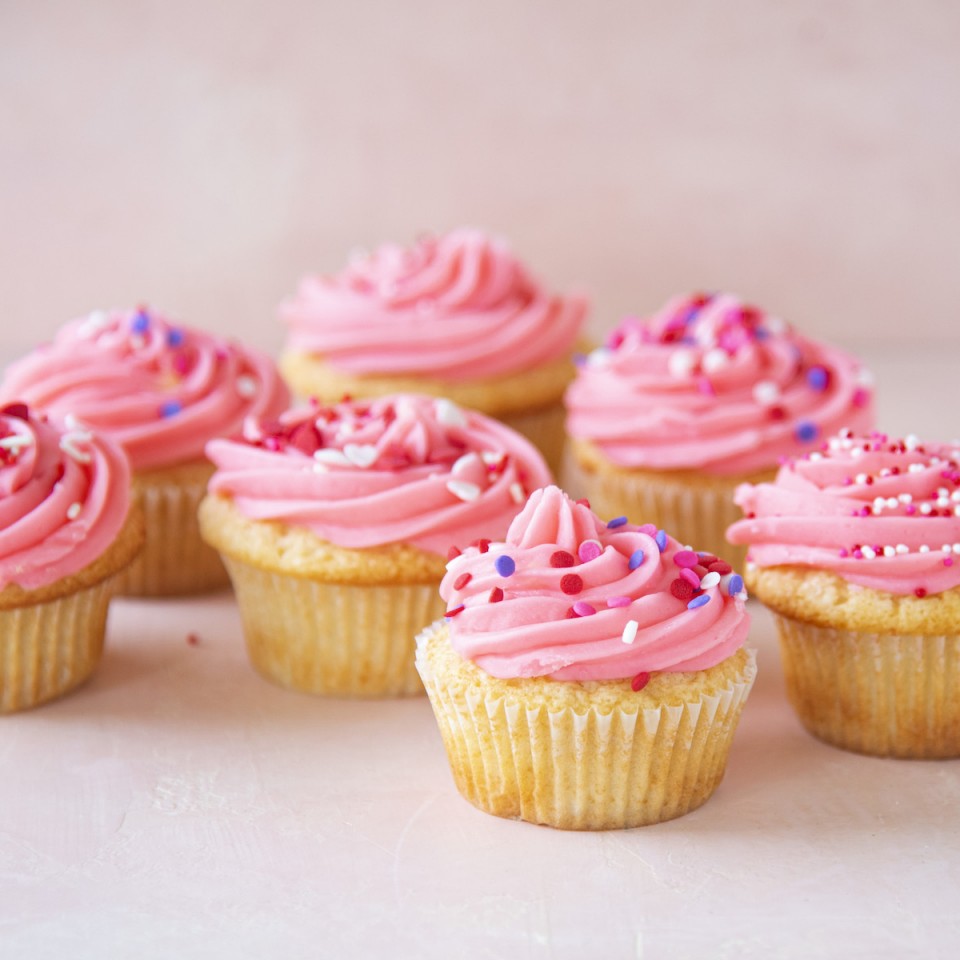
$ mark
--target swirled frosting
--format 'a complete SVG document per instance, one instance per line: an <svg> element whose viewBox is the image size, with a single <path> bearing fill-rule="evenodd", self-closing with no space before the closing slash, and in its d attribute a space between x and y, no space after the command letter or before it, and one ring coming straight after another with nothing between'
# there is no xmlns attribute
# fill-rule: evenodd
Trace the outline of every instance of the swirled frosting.
<svg viewBox="0 0 960 960"><path fill-rule="evenodd" d="M285 413L277 424L248 421L243 442L215 440L206 449L217 470L209 483L210 492L230 496L238 510L249 519L280 521L308 528L320 537L339 546L356 549L402 542L444 556L451 544L476 538L491 530L504 533L530 491L550 482L550 475L539 453L521 436L493 419L457 407L448 400L412 395L399 395L367 401L345 401L332 405L315 404Z"/></svg>
<svg viewBox="0 0 960 960"><path fill-rule="evenodd" d="M120 448L71 420L64 424L30 412L24 403L9 403L0 410L0 590L13 583L25 589L36 589L78 572L104 553L118 535L129 509L130 468Z"/></svg>
<svg viewBox="0 0 960 960"><path fill-rule="evenodd" d="M857 437L847 430L828 440L823 449L783 465L772 483L740 485L734 498L746 517L729 528L729 541L749 545L748 560L762 567L792 565L828 570L855 584L893 594L925 596L960 586L960 444L921 443L914 436L896 440L877 432Z"/></svg>
<svg viewBox="0 0 960 960"><path fill-rule="evenodd" d="M424 237L409 249L392 244L355 259L336 277L308 277L301 282L297 296L281 306L279 314L289 329L288 348L296 352L316 354L341 370L356 374L415 374L447 379L479 379L525 370L570 354L586 313L586 303L581 297L561 297L548 293L527 271L505 244L473 229L459 229L439 237Z"/></svg>
<svg viewBox="0 0 960 960"><path fill-rule="evenodd" d="M688 671L709 668L731 655L743 644L749 623L742 581L724 562L709 554L697 554L652 525L636 526L619 517L604 523L581 501L573 502L556 486L534 492L509 529L504 542L473 545L450 561L440 591L449 608L451 642L455 650L494 677L507 678L546 676L558 680L601 680L629 678L652 671Z"/></svg>
<svg viewBox="0 0 960 960"><path fill-rule="evenodd" d="M10 366L0 387L3 400L18 398L58 415L72 414L122 446L136 471L203 459L205 442L214 437L239 434L245 416L275 416L289 404L289 395L268 356L197 330L173 324L156 312L144 310L96 313L64 325L51 343L40 347Z"/></svg>
<svg viewBox="0 0 960 960"><path fill-rule="evenodd" d="M776 466L781 458L802 453L845 426L865 431L874 425L869 376L856 360L832 347L802 337L782 321L728 294L700 294L673 299L647 321L627 318L612 332L605 345L587 356L567 394L568 430L573 437L593 442L616 465L664 470L698 469L716 475L746 474Z"/></svg>

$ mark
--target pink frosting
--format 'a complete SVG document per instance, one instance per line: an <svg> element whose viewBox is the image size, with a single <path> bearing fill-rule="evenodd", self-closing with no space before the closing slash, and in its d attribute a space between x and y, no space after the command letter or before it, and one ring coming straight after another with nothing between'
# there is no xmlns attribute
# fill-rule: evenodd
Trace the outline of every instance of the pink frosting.
<svg viewBox="0 0 960 960"><path fill-rule="evenodd" d="M829 570L855 584L894 594L934 594L960 586L960 444L920 443L914 436L898 441L876 432L861 438L843 430L819 451L783 466L773 483L739 486L735 499L747 516L727 530L730 542L749 545L748 559L761 567L793 565Z"/></svg>
<svg viewBox="0 0 960 960"><path fill-rule="evenodd" d="M539 453L523 437L493 419L457 407L451 401L408 394L362 402L346 401L330 406L314 405L285 413L279 424L247 423L244 442L217 440L207 446L208 455L218 468L209 485L210 492L229 495L240 512L253 520L277 520L308 528L329 542L352 549L404 542L436 554L446 554L452 544L473 539L488 531L502 535L531 490L550 482L550 474Z"/></svg>
<svg viewBox="0 0 960 960"><path fill-rule="evenodd" d="M122 528L129 508L130 469L121 449L71 420L66 425L29 411L24 404L12 403L0 410L0 590L12 583L27 589L42 587L81 570L106 551Z"/></svg>
<svg viewBox="0 0 960 960"><path fill-rule="evenodd" d="M701 670L721 662L743 645L749 623L742 580L713 555L694 553L651 525L635 526L620 518L603 523L582 500L574 503L557 486L535 491L509 528L505 542L470 547L450 562L440 590L449 608L451 642L458 653L497 678L540 677L574 681L620 679L647 672Z"/></svg>
<svg viewBox="0 0 960 960"><path fill-rule="evenodd" d="M289 328L289 349L319 355L337 367L352 374L416 374L451 379L479 379L528 369L570 354L586 313L586 302L580 297L563 298L546 292L503 243L473 229L458 229L440 237L424 237L409 249L390 244L354 261L336 277L309 277L302 281L297 297L281 305L280 316Z"/></svg>
<svg viewBox="0 0 960 960"><path fill-rule="evenodd" d="M58 415L72 414L122 446L136 471L202 459L206 442L213 437L239 434L245 416L275 416L289 404L289 395L271 360L265 355L194 329L175 325L157 313L144 310L91 315L66 324L51 343L40 347L9 367L0 389L2 399L20 398Z"/></svg>
<svg viewBox="0 0 960 960"><path fill-rule="evenodd" d="M594 443L616 465L660 470L699 469L715 475L735 475L774 467L781 459L815 447L821 438L846 426L865 431L873 426L872 394L868 387L869 376L856 360L835 348L801 337L780 319L772 317L728 294L677 297L646 322L627 318L609 337L606 345L589 354L567 392L569 434Z"/></svg>

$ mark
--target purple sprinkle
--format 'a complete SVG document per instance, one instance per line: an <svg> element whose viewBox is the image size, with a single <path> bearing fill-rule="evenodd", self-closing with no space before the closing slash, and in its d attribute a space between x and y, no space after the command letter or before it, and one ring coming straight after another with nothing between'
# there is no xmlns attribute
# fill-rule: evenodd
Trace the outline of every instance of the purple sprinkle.
<svg viewBox="0 0 960 960"><path fill-rule="evenodd" d="M169 400L162 404L160 408L160 416L166 418L174 416L178 414L182 411L182 406L178 400Z"/></svg>
<svg viewBox="0 0 960 960"><path fill-rule="evenodd" d="M585 366L586 362L586 356L582 353L575 353L572 358L573 362L576 367L581 367Z"/></svg>
<svg viewBox="0 0 960 960"><path fill-rule="evenodd" d="M796 425L794 431L794 435L797 441L803 443L808 443L813 441L819 436L819 429L817 425L811 421L807 420L801 420Z"/></svg>
<svg viewBox="0 0 960 960"><path fill-rule="evenodd" d="M654 539L660 551L662 552L666 549L667 543L667 535L663 529L657 531L656 535Z"/></svg>
<svg viewBox="0 0 960 960"><path fill-rule="evenodd" d="M182 330L175 328L171 328L167 334L167 343L169 347L174 348L181 346L183 343L185 338Z"/></svg>
<svg viewBox="0 0 960 960"><path fill-rule="evenodd" d="M610 520L607 524L607 528L612 529L620 527L624 525L628 522L626 516L620 516Z"/></svg>
<svg viewBox="0 0 960 960"><path fill-rule="evenodd" d="M642 564L645 558L645 552L641 549L637 549L630 556L628 565L630 570L634 570Z"/></svg>
<svg viewBox="0 0 960 960"><path fill-rule="evenodd" d="M710 594L702 594L690 600L687 605L687 609L695 609L701 607L710 601Z"/></svg>
<svg viewBox="0 0 960 960"><path fill-rule="evenodd" d="M630 596L615 596L607 599L607 606L612 608L629 606L632 602Z"/></svg>
<svg viewBox="0 0 960 960"><path fill-rule="evenodd" d="M146 311L141 310L137 312L131 321L130 328L135 333L142 333L146 332L150 324L150 318Z"/></svg>
<svg viewBox="0 0 960 960"><path fill-rule="evenodd" d="M576 601L573 605L573 610L579 617L589 616L595 614L596 612L595 608L590 604L584 601Z"/></svg>
<svg viewBox="0 0 960 960"><path fill-rule="evenodd" d="M494 563L495 569L502 577L510 577L515 571L516 567L515 562L510 556L504 555L498 555Z"/></svg>
<svg viewBox="0 0 960 960"><path fill-rule="evenodd" d="M829 372L824 366L813 366L807 373L807 381L809 386L816 391L823 391L827 389L830 377Z"/></svg>
<svg viewBox="0 0 960 960"><path fill-rule="evenodd" d="M744 583L742 577L737 574L733 574L727 582L727 591L729 596L734 596L740 593L744 587Z"/></svg>

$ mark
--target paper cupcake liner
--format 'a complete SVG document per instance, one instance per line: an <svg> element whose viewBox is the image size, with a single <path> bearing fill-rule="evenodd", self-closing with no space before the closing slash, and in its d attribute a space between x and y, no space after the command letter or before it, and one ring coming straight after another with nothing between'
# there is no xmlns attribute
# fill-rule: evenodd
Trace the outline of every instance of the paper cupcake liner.
<svg viewBox="0 0 960 960"><path fill-rule="evenodd" d="M156 475L135 478L134 499L142 508L145 520L146 538L141 554L123 575L118 592L125 596L160 597L204 593L225 587L229 581L225 568L217 552L201 539L196 511L206 492L207 475L185 483L182 479L166 481Z"/></svg>
<svg viewBox="0 0 960 960"><path fill-rule="evenodd" d="M94 672L102 653L109 602L116 590L117 577L112 577L74 593L38 604L0 610L0 713L10 713L39 705L62 695L86 681Z"/></svg>
<svg viewBox="0 0 960 960"><path fill-rule="evenodd" d="M821 740L844 749L877 756L908 758L937 758L960 757L960 635L889 635L833 629L775 615L779 636L788 697L806 729Z"/></svg>
<svg viewBox="0 0 960 960"><path fill-rule="evenodd" d="M539 409L496 415L500 421L520 433L539 449L554 477L559 477L562 464L565 439L565 410L561 401Z"/></svg>
<svg viewBox="0 0 960 960"><path fill-rule="evenodd" d="M672 473L655 474L645 471L636 475L622 471L586 471L568 451L563 464L564 483L572 495L586 497L597 514L603 517L626 515L633 524L654 523L682 543L723 558L737 570L743 570L747 547L728 544L725 536L727 528L743 515L733 501L734 490L745 478L711 478L710 485L687 482Z"/></svg>
<svg viewBox="0 0 960 960"><path fill-rule="evenodd" d="M269 571L226 556L225 561L236 592L251 662L264 677L282 686L307 693L351 697L397 697L424 694L414 663L415 636L425 625L444 615L445 605L435 584L391 585L349 585L322 582Z"/></svg>
<svg viewBox="0 0 960 960"><path fill-rule="evenodd" d="M444 687L432 673L426 650L427 641L441 625L433 625L418 638L417 663L438 724L459 793L478 808L494 815L565 829L590 830L636 827L676 818L704 804L722 779L738 719L755 678L754 655L742 675L718 695L702 694L686 703L630 712L618 708L606 714L594 708L580 714L569 708L549 709L546 704L530 706L470 686L462 698Z"/></svg>

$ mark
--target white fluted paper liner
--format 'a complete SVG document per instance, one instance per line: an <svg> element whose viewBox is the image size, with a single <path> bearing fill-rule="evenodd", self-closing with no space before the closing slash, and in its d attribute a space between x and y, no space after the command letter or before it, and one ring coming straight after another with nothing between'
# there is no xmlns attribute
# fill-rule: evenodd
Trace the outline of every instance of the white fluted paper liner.
<svg viewBox="0 0 960 960"><path fill-rule="evenodd" d="M689 702L633 711L617 707L606 713L594 708L578 713L571 707L558 707L490 694L475 677L449 688L434 671L428 647L447 629L443 623L431 625L417 638L417 665L436 716L456 784L463 797L490 814L566 829L604 829L633 827L660 822L683 815L706 802L722 778L737 722L754 680L756 668L752 651L740 676L717 694L693 693Z"/></svg>
<svg viewBox="0 0 960 960"><path fill-rule="evenodd" d="M314 694L353 697L396 697L423 694L423 688L414 665L414 642L418 631L444 613L445 605L438 592L438 584L356 585L328 583L265 570L230 557L224 557L240 608L249 656L255 668L267 678L287 688Z"/></svg>
<svg viewBox="0 0 960 960"><path fill-rule="evenodd" d="M122 576L119 593L126 596L157 597L204 593L227 586L229 580L219 554L201 539L197 517L198 506L206 493L207 481L213 470L212 464L208 470L191 479L185 478L182 472L172 471L174 477L168 481L155 473L134 478L133 497L143 510L146 536L143 549L139 556Z"/></svg>
<svg viewBox="0 0 960 960"><path fill-rule="evenodd" d="M112 577L74 593L38 604L0 610L0 713L8 713L36 706L60 696L83 683L92 675L101 658L109 603L116 590L116 577Z"/></svg>
<svg viewBox="0 0 960 960"><path fill-rule="evenodd" d="M807 730L824 741L847 750L878 756L909 758L947 758L960 756L960 635L886 635L822 627L775 614L788 697Z"/></svg>

